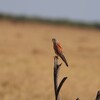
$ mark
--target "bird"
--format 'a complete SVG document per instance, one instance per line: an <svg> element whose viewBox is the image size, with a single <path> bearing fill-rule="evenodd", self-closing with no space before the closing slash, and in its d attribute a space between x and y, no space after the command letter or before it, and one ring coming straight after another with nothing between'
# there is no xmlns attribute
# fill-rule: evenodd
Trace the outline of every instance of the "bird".
<svg viewBox="0 0 100 100"><path fill-rule="evenodd" d="M63 53L62 48L59 42L54 38L52 38L53 46L55 52L57 56L58 56L63 60L67 67L68 67L68 64L66 59Z"/></svg>

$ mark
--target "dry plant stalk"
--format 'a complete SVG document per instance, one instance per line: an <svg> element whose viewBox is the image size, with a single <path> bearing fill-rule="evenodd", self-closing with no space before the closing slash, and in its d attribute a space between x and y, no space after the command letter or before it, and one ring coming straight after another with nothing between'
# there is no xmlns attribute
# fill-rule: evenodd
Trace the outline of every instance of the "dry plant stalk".
<svg viewBox="0 0 100 100"><path fill-rule="evenodd" d="M60 64L58 64L58 56L54 56L54 86L55 96L55 100L60 100L60 98L59 93L63 84L67 78L68 77L64 77L58 85L58 79L60 67L61 67L62 63ZM100 90L99 92L98 90L97 95L95 99L96 100L100 100ZM78 97L76 100L80 100Z"/></svg>
<svg viewBox="0 0 100 100"><path fill-rule="evenodd" d="M63 84L67 78L68 77L64 77L58 85L58 81L59 71L62 64L58 64L58 56L55 56L54 59L54 86L55 96L55 100L60 100L60 98L59 93Z"/></svg>

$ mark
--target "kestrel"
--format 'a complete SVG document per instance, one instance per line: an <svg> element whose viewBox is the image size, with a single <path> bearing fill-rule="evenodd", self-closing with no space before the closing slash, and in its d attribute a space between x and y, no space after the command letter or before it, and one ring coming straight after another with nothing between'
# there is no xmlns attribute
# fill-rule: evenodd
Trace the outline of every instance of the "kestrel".
<svg viewBox="0 0 100 100"><path fill-rule="evenodd" d="M53 47L56 54L63 60L67 67L68 67L68 64L66 59L63 53L62 48L59 42L54 38L52 39L53 45Z"/></svg>

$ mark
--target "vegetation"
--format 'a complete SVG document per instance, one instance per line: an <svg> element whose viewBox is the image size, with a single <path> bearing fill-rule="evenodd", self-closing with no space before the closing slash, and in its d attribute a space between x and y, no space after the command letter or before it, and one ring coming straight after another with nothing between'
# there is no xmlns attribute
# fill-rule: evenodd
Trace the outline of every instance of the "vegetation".
<svg viewBox="0 0 100 100"><path fill-rule="evenodd" d="M68 78L64 83L61 89L60 94L61 100L75 100L77 96L77 100L79 100L78 97L81 100L94 100L98 90L100 90L100 36L100 30L90 29L85 28L83 29L71 27L70 28L66 26L57 27L56 25L47 25L40 23L42 24L33 24L25 22L17 22L19 23L15 22L16 23L10 21L2 20L0 22L0 100L54 100L53 75L53 60L54 62L53 57L54 54L52 46L52 37L56 38L60 41L64 48L63 49L64 53L68 60L69 64L69 68L67 68L60 58L58 63L62 63L58 78L58 83L63 77L64 76L68 76Z"/></svg>
<svg viewBox="0 0 100 100"><path fill-rule="evenodd" d="M10 15L12 14L8 15L10 14L2 14L1 12L0 16L0 20L5 19L15 21L20 21L24 22L22 21L27 22L36 22L48 24L61 25L66 25L80 27L85 28L83 27L88 28L93 28L100 29L100 23L90 23L86 22L88 23L84 22L79 22L81 21L77 22L79 21L75 21L60 19L46 19L38 17L34 17L20 16Z"/></svg>

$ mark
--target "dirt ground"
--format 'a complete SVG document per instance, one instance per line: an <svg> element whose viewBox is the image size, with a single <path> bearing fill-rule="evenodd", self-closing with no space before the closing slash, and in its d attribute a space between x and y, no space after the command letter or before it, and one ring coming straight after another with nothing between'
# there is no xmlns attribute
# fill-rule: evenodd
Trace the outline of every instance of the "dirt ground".
<svg viewBox="0 0 100 100"><path fill-rule="evenodd" d="M94 100L96 95L97 91L100 90L100 55L100 32L99 30L74 27L62 26L49 25L36 23L28 23L14 22L6 21L2 20L4 21L0 21L0 100L54 100L54 94L53 73L53 69L54 61L53 63L55 53L54 53L52 45L52 38L54 37L59 40L62 45L64 54L67 58L69 64L69 68L65 66L61 59L59 59L59 63L62 62L62 67L60 71L60 75L59 77L61 81L62 77L67 76L68 78L64 84L61 90L60 94L61 100L74 100L78 97L82 100Z"/></svg>

